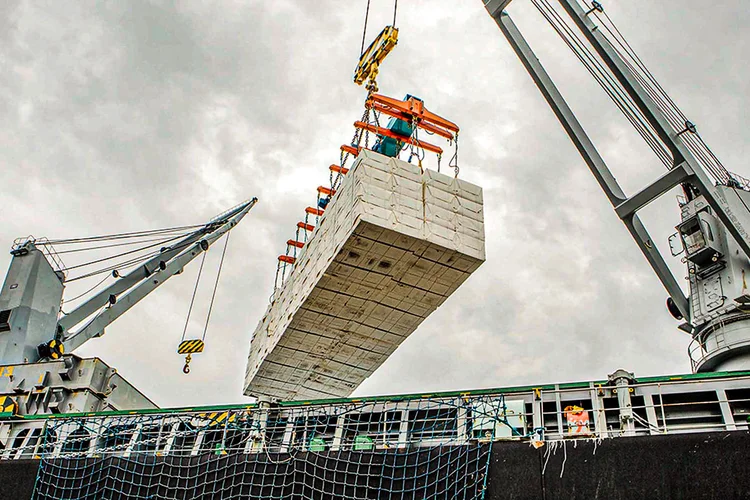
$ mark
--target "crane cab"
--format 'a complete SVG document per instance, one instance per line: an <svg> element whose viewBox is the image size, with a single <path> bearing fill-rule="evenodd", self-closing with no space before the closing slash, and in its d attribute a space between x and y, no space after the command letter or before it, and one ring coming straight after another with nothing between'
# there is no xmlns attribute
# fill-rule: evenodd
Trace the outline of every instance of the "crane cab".
<svg viewBox="0 0 750 500"><path fill-rule="evenodd" d="M688 260L701 267L711 266L716 264L724 255L723 246L719 237L719 223L717 219L707 211L708 207L679 224L676 228L679 234Z"/></svg>

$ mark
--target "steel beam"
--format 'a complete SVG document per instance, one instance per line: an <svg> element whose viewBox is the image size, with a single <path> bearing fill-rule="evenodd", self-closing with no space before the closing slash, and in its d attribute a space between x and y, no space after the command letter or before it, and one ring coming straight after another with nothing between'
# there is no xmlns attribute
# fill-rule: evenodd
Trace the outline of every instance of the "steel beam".
<svg viewBox="0 0 750 500"><path fill-rule="evenodd" d="M158 267L145 279L141 279L127 294L120 298L81 329L64 337L63 342L68 352L72 351L90 339L101 336L105 327L111 323L172 276L178 273L191 261L203 251L202 247L203 241L210 245L238 224L241 220L254 205L257 199L253 199L253 201L243 204L239 210L231 212L225 216L224 221L207 234L200 232L200 241L194 242L188 248L182 247L179 254L170 260L163 270Z"/></svg>
<svg viewBox="0 0 750 500"><path fill-rule="evenodd" d="M621 219L680 311L685 318L690 318L688 300L681 288L635 211L676 185L674 180L685 179L693 174L690 167L686 166L657 180L653 185L646 188L631 199L627 197L556 86L508 14L501 9L490 10L490 4L486 4L487 9L534 81L601 187Z"/></svg>
<svg viewBox="0 0 750 500"><path fill-rule="evenodd" d="M735 213L724 198L715 188L713 183L681 138L680 133L673 128L665 116L616 51L576 0L559 0L561 5L578 27L654 129L661 140L670 150L673 156L674 168L686 161L694 175L691 183L700 190L713 210L747 256L750 257L750 235L745 227L750 227L750 219L747 214Z"/></svg>
<svg viewBox="0 0 750 500"><path fill-rule="evenodd" d="M130 289L141 281L147 278L160 268L160 263L169 261L181 253L208 234L215 230L240 213L245 214L258 200L253 199L236 207L214 219L205 226L197 230L163 251L92 297L58 321L58 327L63 335L71 328L77 325L106 305L111 295L117 296Z"/></svg>
<svg viewBox="0 0 750 500"><path fill-rule="evenodd" d="M649 203L675 187L692 180L694 176L692 170L687 163L683 162L682 164L670 170L645 188L617 206L615 210L620 218L623 219L630 216Z"/></svg>

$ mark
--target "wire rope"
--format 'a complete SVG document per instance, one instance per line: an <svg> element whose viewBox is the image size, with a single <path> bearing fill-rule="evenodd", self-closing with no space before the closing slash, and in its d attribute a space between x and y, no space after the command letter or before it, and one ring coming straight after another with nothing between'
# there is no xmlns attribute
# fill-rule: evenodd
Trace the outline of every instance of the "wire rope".
<svg viewBox="0 0 750 500"><path fill-rule="evenodd" d="M68 271L88 266L132 254L151 248L163 245L163 244L180 238L184 235L178 235L171 238L164 240L131 250L110 256L105 257L80 264L64 268L63 271Z"/></svg>
<svg viewBox="0 0 750 500"><path fill-rule="evenodd" d="M191 314L194 304L199 284L204 266L207 251L204 251L196 280L195 286L192 295L181 339L181 342L185 340L186 333L188 328Z"/></svg>
<svg viewBox="0 0 750 500"><path fill-rule="evenodd" d="M721 162L697 132L684 113L670 96L641 59L614 22L606 12L599 13L594 11L596 18L604 29L601 33L626 65L631 73L662 112L669 123L679 134L687 149L695 156L697 161L714 177L717 182L728 185L736 184L745 188L736 175L731 173Z"/></svg>
<svg viewBox="0 0 750 500"><path fill-rule="evenodd" d="M123 262L118 262L110 266L93 271L81 276L67 279L66 282L74 281L86 278L114 270L118 270L139 264L141 264L147 260L160 254L162 250L155 250L148 253ZM188 243L180 244L170 247L173 250L181 250L192 245L193 243Z"/></svg>
<svg viewBox="0 0 750 500"><path fill-rule="evenodd" d="M100 281L98 283L79 295L70 299L63 300L62 304L66 304L72 302L81 298L100 286L101 285L109 278L109 274Z"/></svg>
<svg viewBox="0 0 750 500"><path fill-rule="evenodd" d="M189 230L205 226L205 224L199 224L197 225L181 226L152 230L133 232L117 233L109 235L103 235L79 238L61 239L55 240L49 239L39 244L42 245L50 245L69 244L105 240L112 240L130 238L134 238L142 236L152 236L156 234L170 233L174 233L179 231L186 232Z"/></svg>
<svg viewBox="0 0 750 500"><path fill-rule="evenodd" d="M222 270L230 235L231 234L227 233L220 261L209 307L206 320L203 331L202 340L206 341L205 340L215 298Z"/></svg>
<svg viewBox="0 0 750 500"><path fill-rule="evenodd" d="M370 6L370 0L367 0L366 11L365 15L363 31L361 47L360 56L360 59L364 53L364 50L366 35L368 21Z"/></svg>
<svg viewBox="0 0 750 500"><path fill-rule="evenodd" d="M102 245L91 247L79 248L67 250L59 251L55 252L58 254L63 254L78 253L87 251L102 250L100 249L128 246L140 244L150 242L160 241L164 241L164 238L155 238L151 239L147 239L136 241L121 243L115 243L106 245Z"/></svg>
<svg viewBox="0 0 750 500"><path fill-rule="evenodd" d="M660 140L658 136L627 93L619 84L613 76L606 71L603 65L593 54L584 42L547 0L534 0L532 2L549 24L553 27L560 37L589 72L612 101L641 136L666 167L670 168L672 164L669 152Z"/></svg>

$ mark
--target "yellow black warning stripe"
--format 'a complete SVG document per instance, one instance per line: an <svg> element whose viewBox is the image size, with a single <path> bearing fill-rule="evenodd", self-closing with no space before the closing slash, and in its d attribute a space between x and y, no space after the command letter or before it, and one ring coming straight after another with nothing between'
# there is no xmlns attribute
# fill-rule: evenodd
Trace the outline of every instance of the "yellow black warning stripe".
<svg viewBox="0 0 750 500"><path fill-rule="evenodd" d="M198 339L196 340L186 340L181 342L178 347L178 354L187 354L198 353L203 352L205 344L203 340Z"/></svg>
<svg viewBox="0 0 750 500"><path fill-rule="evenodd" d="M61 358L64 353L64 344L56 339L52 339L48 344L49 349L50 353L50 357L53 359L57 359Z"/></svg>
<svg viewBox="0 0 750 500"><path fill-rule="evenodd" d="M5 414L16 415L18 407L17 403L12 397L8 396L0 396L0 413Z"/></svg>
<svg viewBox="0 0 750 500"><path fill-rule="evenodd" d="M221 424L229 417L228 422L232 423L236 420L237 414L233 412L230 416L228 412L220 412L202 413L198 414L199 417L209 419L210 421L208 425L210 427L215 426Z"/></svg>

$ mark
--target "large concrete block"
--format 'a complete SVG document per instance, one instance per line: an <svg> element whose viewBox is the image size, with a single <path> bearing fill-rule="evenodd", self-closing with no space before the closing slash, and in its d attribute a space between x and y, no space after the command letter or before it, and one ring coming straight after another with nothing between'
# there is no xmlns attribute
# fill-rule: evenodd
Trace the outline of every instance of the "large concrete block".
<svg viewBox="0 0 750 500"><path fill-rule="evenodd" d="M344 179L308 242L299 254L294 269L275 296L252 336L245 383L245 394L291 400L347 396L383 363L406 338L469 277L485 259L482 191L480 187L430 170L422 171L415 165L364 150Z"/></svg>

